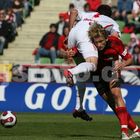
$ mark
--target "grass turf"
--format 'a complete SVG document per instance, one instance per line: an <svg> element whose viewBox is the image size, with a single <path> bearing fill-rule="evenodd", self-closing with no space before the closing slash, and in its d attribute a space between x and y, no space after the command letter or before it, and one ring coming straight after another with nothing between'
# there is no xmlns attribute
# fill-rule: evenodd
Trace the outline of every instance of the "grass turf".
<svg viewBox="0 0 140 140"><path fill-rule="evenodd" d="M92 115L93 119L93 121L91 122L87 122L80 119L74 119L71 114L58 114L38 113L18 113L17 115L18 121L16 125L12 128L5 128L1 126L0 127L0 140L119 140L120 138L120 132L119 128L118 121L115 116L111 115ZM138 116L133 118L136 120L139 124L140 122Z"/></svg>

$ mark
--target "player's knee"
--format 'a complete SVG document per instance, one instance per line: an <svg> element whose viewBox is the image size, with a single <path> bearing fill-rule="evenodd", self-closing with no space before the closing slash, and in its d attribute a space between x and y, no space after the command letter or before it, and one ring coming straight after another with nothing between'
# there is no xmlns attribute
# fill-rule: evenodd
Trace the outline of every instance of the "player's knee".
<svg viewBox="0 0 140 140"><path fill-rule="evenodd" d="M87 59L86 57L86 62L87 62L91 63L92 69L94 72L97 68L97 66L98 58L96 57L88 57Z"/></svg>

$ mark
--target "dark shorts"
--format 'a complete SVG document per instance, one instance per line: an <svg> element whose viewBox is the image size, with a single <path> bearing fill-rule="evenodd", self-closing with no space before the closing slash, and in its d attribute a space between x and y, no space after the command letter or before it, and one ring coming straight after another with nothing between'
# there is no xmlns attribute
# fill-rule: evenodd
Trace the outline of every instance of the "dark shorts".
<svg viewBox="0 0 140 140"><path fill-rule="evenodd" d="M121 81L120 79L113 79L109 81L107 81L102 78L101 74L93 73L92 72L93 78L93 82L99 94L102 95L105 93L110 92L110 85L111 81L113 81L112 84L113 84L112 88L119 87L120 87ZM98 76L99 78L99 80L98 81L94 81L94 76Z"/></svg>

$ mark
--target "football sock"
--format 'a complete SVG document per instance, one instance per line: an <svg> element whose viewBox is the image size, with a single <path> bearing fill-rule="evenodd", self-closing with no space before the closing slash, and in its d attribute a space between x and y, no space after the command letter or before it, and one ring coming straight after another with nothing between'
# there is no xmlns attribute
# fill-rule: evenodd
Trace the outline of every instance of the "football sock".
<svg viewBox="0 0 140 140"><path fill-rule="evenodd" d="M69 71L74 75L76 75L82 73L86 73L91 71L95 71L96 69L96 65L93 63L88 62L84 62L82 63L81 63L75 67L71 69L68 69L68 71Z"/></svg>
<svg viewBox="0 0 140 140"><path fill-rule="evenodd" d="M75 109L79 111L83 111L84 110L83 106L82 102L83 103L84 94L85 94L86 87L85 83L83 83L77 82L77 95L76 99L77 97L76 101L76 105Z"/></svg>
<svg viewBox="0 0 140 140"><path fill-rule="evenodd" d="M140 132L140 129L136 124L129 113L127 113L128 119L128 128L133 131L136 132Z"/></svg>
<svg viewBox="0 0 140 140"><path fill-rule="evenodd" d="M80 98L78 92L76 95L76 105L75 110L79 110L80 106Z"/></svg>
<svg viewBox="0 0 140 140"><path fill-rule="evenodd" d="M117 107L116 109L116 113L119 119L119 120L121 127L121 131L126 132L124 133L128 133L128 126L127 113L126 107Z"/></svg>

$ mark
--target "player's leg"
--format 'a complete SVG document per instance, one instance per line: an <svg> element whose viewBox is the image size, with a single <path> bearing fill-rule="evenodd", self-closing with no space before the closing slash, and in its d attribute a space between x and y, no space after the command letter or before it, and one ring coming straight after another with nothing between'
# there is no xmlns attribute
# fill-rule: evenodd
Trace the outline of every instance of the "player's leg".
<svg viewBox="0 0 140 140"><path fill-rule="evenodd" d="M75 67L73 69L69 69L70 72L74 75L76 75L82 73L86 73L91 71L95 71L97 66L98 58L98 52L96 48L91 42L87 41L82 41L84 42L79 42L78 46L77 47L77 48L79 52L80 54L81 52L83 59L84 57L85 62L83 62L79 64Z"/></svg>
<svg viewBox="0 0 140 140"><path fill-rule="evenodd" d="M118 98L119 99L115 100L114 96L111 92L109 88L106 88L109 86L105 83L100 82L96 82L95 85L98 91L100 96L105 100L114 112L119 119L118 113L116 111L116 106L118 106L118 102L116 105L116 101L120 102L119 105L121 105L125 107L125 104L123 100L122 96L121 96L118 94L116 94L120 96L116 98ZM127 112L126 111L127 116L128 126L128 128L134 132L130 137L131 138L133 138L140 137L140 129L134 121L130 114ZM124 139L127 139L128 138L124 133L123 135ZM106 86L103 86L104 85Z"/></svg>
<svg viewBox="0 0 140 140"><path fill-rule="evenodd" d="M121 90L119 87L114 87L110 89L112 90L111 91L114 97L115 103L116 108L115 109L117 116L118 117L121 128L122 135L122 139L129 139L128 130L128 115L126 106L122 97Z"/></svg>
<svg viewBox="0 0 140 140"><path fill-rule="evenodd" d="M114 98L116 106L115 110L114 110L116 114L119 119L120 123L122 130L121 128L123 135L124 133L128 134L128 128L134 132L130 137L133 138L140 137L140 130L139 128L130 115L127 110L126 106L122 97L121 91L120 88L116 88L118 87L114 88L113 87L112 91Z"/></svg>
<svg viewBox="0 0 140 140"><path fill-rule="evenodd" d="M87 78L85 79L82 78L81 80L81 77L76 77L77 81L76 86L77 84L77 92L76 105L75 109L73 113L73 117L76 118L78 117L82 119L87 121L91 121L92 119L93 118L89 116L86 112L85 108L83 106L83 101L86 88L86 84L85 83L87 80ZM78 56L74 57L74 60L76 64L78 64L84 62L84 60L82 56L82 55L79 54Z"/></svg>
<svg viewBox="0 0 140 140"><path fill-rule="evenodd" d="M117 81L116 84L113 85L117 87L113 89L112 87L112 93L113 92L115 94L113 94L117 107L121 107L119 106L126 108L126 106L124 100L123 101L121 90L119 86L119 84L120 86L119 81ZM136 138L134 137L140 137L140 129L134 121L130 114L129 114L127 110L127 113L125 114L127 114L128 128L134 132L135 133L130 136L132 137ZM113 91L113 90L117 90L115 91Z"/></svg>
<svg viewBox="0 0 140 140"><path fill-rule="evenodd" d="M98 92L99 92L99 94L109 105L111 107L118 118L120 123L122 135L122 139L129 139L128 132L128 125L127 116L127 112L126 108L122 105L122 107L119 107L117 106L118 104L116 101L115 97L111 91L110 89L109 82L105 82L104 80L100 80L99 82L94 82L95 86L96 87ZM115 92L114 95L116 92L115 90Z"/></svg>
<svg viewBox="0 0 140 140"><path fill-rule="evenodd" d="M98 58L98 54L97 50L92 43L87 41L88 42L85 42L79 43L78 47L78 51L82 54L82 56L85 60L86 62L81 63L79 64L75 67L71 69L65 70L64 71L64 75L66 78L69 85L70 82L70 85L73 81L72 80L73 75L76 75L82 73L87 73L91 71L95 71L97 67Z"/></svg>
<svg viewBox="0 0 140 140"><path fill-rule="evenodd" d="M129 113L127 112L128 127L128 128L134 132L130 137L131 138L135 138L140 137L140 129L135 122ZM100 95L108 104L114 112L118 118L118 115L116 111L115 102L114 98L111 94L110 91L107 92L103 94L100 94ZM128 136L123 136L126 137Z"/></svg>
<svg viewBox="0 0 140 140"><path fill-rule="evenodd" d="M134 133L129 137L132 138L140 138L140 129L133 119L129 113L128 114L128 125L129 129L133 131Z"/></svg>
<svg viewBox="0 0 140 140"><path fill-rule="evenodd" d="M77 92L76 105L75 109L73 113L73 117L76 118L77 118L77 117L87 121L91 121L92 119L93 118L89 116L86 112L85 108L83 106L83 101L86 88L86 84L83 82L78 82L77 85Z"/></svg>

